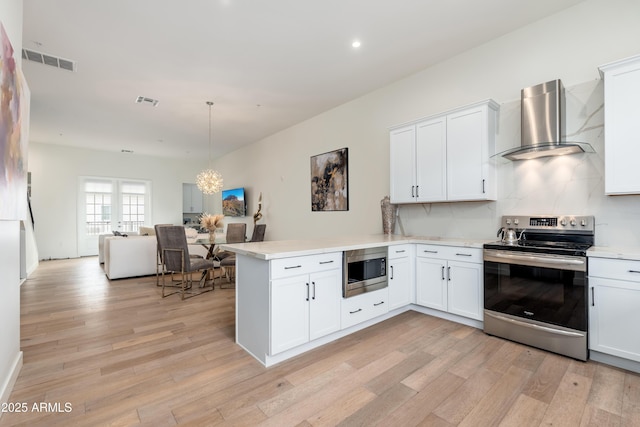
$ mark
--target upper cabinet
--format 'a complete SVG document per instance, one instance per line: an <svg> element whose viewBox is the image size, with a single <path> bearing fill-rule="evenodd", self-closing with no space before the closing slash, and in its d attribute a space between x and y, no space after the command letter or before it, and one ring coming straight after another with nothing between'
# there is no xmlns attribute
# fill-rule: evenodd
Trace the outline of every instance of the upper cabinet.
<svg viewBox="0 0 640 427"><path fill-rule="evenodd" d="M600 70L604 80L604 114L605 124L604 131L605 139L604 143L605 159L605 193L610 195L621 194L640 194L640 169L637 165L640 157L640 145L639 141L640 129L640 105L634 95L640 93L640 55L601 66Z"/></svg>
<svg viewBox="0 0 640 427"><path fill-rule="evenodd" d="M203 195L201 191L197 188L196 184L191 184L183 183L183 213L198 213L198 214L203 212Z"/></svg>
<svg viewBox="0 0 640 427"><path fill-rule="evenodd" d="M392 128L390 132L390 197L392 203L422 203L452 201L496 200L496 174L494 162L489 158L494 154L498 104L491 99L397 127Z"/></svg>

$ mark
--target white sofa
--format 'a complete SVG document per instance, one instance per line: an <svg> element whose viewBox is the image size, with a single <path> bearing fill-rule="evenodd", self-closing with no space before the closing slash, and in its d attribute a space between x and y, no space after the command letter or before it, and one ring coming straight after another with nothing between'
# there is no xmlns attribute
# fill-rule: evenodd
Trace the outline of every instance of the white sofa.
<svg viewBox="0 0 640 427"><path fill-rule="evenodd" d="M131 277L151 275L156 274L157 252L157 240L155 235L129 235L128 237L114 236L108 236L104 237L102 250L104 259L104 269L105 273L109 279L115 279ZM191 255L198 255L206 257L208 249L200 245L189 245L189 251ZM188 241L195 241L196 238L208 237L208 233L189 238Z"/></svg>
<svg viewBox="0 0 640 427"><path fill-rule="evenodd" d="M104 269L105 273L109 279L114 279L139 276L151 275L156 273L156 257L157 245L156 236L130 236L126 237L116 236L104 237Z"/></svg>

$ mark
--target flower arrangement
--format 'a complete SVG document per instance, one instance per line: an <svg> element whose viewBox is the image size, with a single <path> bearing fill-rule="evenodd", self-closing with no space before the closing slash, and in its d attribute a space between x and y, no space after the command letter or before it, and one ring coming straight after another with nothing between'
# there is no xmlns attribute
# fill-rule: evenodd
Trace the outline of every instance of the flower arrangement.
<svg viewBox="0 0 640 427"><path fill-rule="evenodd" d="M225 225L223 223L224 215L212 215L207 213L203 213L200 217L200 226L210 232L214 232L217 228L221 228Z"/></svg>

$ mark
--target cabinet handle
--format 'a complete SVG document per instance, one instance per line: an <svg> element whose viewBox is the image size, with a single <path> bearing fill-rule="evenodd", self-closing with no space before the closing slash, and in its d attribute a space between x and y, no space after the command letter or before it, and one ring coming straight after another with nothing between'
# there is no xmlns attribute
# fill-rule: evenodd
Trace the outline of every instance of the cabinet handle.
<svg viewBox="0 0 640 427"><path fill-rule="evenodd" d="M306 283L306 293L307 293L306 297L306 301L309 301L309 283Z"/></svg>
<svg viewBox="0 0 640 427"><path fill-rule="evenodd" d="M415 186L412 186L411 189L411 197L414 198L415 196L414 192Z"/></svg>
<svg viewBox="0 0 640 427"><path fill-rule="evenodd" d="M416 198L420 197L419 196L419 186L416 186Z"/></svg>
<svg viewBox="0 0 640 427"><path fill-rule="evenodd" d="M436 254L439 252L436 250L423 250L424 253L431 253Z"/></svg>
<svg viewBox="0 0 640 427"><path fill-rule="evenodd" d="M378 306L384 304L384 301L380 301L382 302L372 304L375 306Z"/></svg>
<svg viewBox="0 0 640 427"><path fill-rule="evenodd" d="M312 299L315 300L316 298L316 283L314 282L312 282L313 288L313 294Z"/></svg>
<svg viewBox="0 0 640 427"><path fill-rule="evenodd" d="M449 267L451 266L447 267L447 273L448 281L451 281L451 276L450 271L451 267Z"/></svg>
<svg viewBox="0 0 640 427"><path fill-rule="evenodd" d="M390 274L391 272L390 276L390 280L391 280L395 279L393 277L393 266L390 266L390 271L391 269Z"/></svg>
<svg viewBox="0 0 640 427"><path fill-rule="evenodd" d="M472 255L473 254L459 253L454 254L457 256L462 256L471 257Z"/></svg>
<svg viewBox="0 0 640 427"><path fill-rule="evenodd" d="M403 253L407 250L395 250L395 252L396 254Z"/></svg>
<svg viewBox="0 0 640 427"><path fill-rule="evenodd" d="M593 308L595 305L595 301L594 288L592 285L591 290L591 294L592 304L591 304Z"/></svg>
<svg viewBox="0 0 640 427"><path fill-rule="evenodd" d="M286 270L291 269L300 268L303 266L299 265L295 265L297 266L285 266L284 269Z"/></svg>
<svg viewBox="0 0 640 427"><path fill-rule="evenodd" d="M640 273L640 271L636 270L628 270L629 273Z"/></svg>
<svg viewBox="0 0 640 427"><path fill-rule="evenodd" d="M483 179L482 182L482 192L484 195L485 191L485 179Z"/></svg>
<svg viewBox="0 0 640 427"><path fill-rule="evenodd" d="M445 268L445 266L442 266L441 277L442 280L445 280L444 274Z"/></svg>
<svg viewBox="0 0 640 427"><path fill-rule="evenodd" d="M350 311L350 314L354 314L363 310L360 308L354 311Z"/></svg>
<svg viewBox="0 0 640 427"><path fill-rule="evenodd" d="M325 264L329 264L334 262L334 260L331 260L327 261L321 261L318 263L322 265Z"/></svg>

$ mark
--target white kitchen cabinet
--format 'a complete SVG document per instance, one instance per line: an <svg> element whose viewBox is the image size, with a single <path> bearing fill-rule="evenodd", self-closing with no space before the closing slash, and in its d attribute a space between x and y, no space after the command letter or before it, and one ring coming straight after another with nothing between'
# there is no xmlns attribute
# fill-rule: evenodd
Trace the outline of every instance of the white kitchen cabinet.
<svg viewBox="0 0 640 427"><path fill-rule="evenodd" d="M342 328L344 329L382 315L389 311L389 290L387 286L385 288L370 292L368 292L343 299L341 308L342 312L341 319Z"/></svg>
<svg viewBox="0 0 640 427"><path fill-rule="evenodd" d="M388 288L389 310L403 307L413 303L414 299L413 268L412 268L414 256L414 245L408 244L404 245L397 245L388 247Z"/></svg>
<svg viewBox="0 0 640 427"><path fill-rule="evenodd" d="M589 258L589 285L590 289L589 314L589 349L640 363L640 336L634 330L635 325L640 324L640 261L619 259Z"/></svg>
<svg viewBox="0 0 640 427"><path fill-rule="evenodd" d="M416 249L416 304L477 320L483 320L483 278L482 249L462 247L417 244Z"/></svg>
<svg viewBox="0 0 640 427"><path fill-rule="evenodd" d="M495 146L496 119L498 104L491 100L487 100L391 129L390 134L390 197L392 203L420 203L450 201L496 200L496 174L494 162L489 158L494 154Z"/></svg>
<svg viewBox="0 0 640 427"><path fill-rule="evenodd" d="M604 80L604 129L605 141L604 145L605 175L605 193L610 195L619 194L640 194L640 170L637 166L637 160L640 156L640 145L637 141L640 130L640 105L632 94L640 93L640 55L601 66L600 70Z"/></svg>
<svg viewBox="0 0 640 427"><path fill-rule="evenodd" d="M341 263L342 253L296 257L272 261L271 276L270 354L276 354L303 344L331 333L340 330L342 276Z"/></svg>
<svg viewBox="0 0 640 427"><path fill-rule="evenodd" d="M203 196L202 192L198 189L196 184L183 183L183 213L203 213Z"/></svg>

